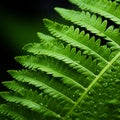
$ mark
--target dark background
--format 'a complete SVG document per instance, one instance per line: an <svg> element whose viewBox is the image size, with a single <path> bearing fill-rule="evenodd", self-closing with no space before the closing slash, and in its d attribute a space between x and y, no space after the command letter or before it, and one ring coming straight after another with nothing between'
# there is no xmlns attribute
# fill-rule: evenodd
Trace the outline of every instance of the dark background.
<svg viewBox="0 0 120 120"><path fill-rule="evenodd" d="M45 32L46 32L46 28L45 30L42 20L44 18L48 18L54 20L61 20L61 17L54 11L54 7L59 7L70 8L72 5L66 0L18 0L14 1L10 0L11 1L5 0L3 1L1 0L0 5L0 82L5 81L11 80L12 79L8 73L7 74L7 70L12 69L20 69L21 67L14 59L15 56L18 56L23 54L22 48L26 43L33 42L38 42L39 40L36 34L38 31ZM0 86L0 90L4 90L5 89L1 83Z"/></svg>

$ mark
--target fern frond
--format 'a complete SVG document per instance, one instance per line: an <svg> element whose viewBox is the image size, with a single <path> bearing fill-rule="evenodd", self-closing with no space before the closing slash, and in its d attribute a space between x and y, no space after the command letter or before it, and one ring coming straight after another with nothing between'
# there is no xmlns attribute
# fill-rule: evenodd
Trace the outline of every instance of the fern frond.
<svg viewBox="0 0 120 120"><path fill-rule="evenodd" d="M19 113L11 109L14 107L4 104L3 104L1 105L0 106L0 113L11 118L15 120L27 120L27 118L26 118Z"/></svg>
<svg viewBox="0 0 120 120"><path fill-rule="evenodd" d="M57 23L55 23L49 20L45 20L45 24L48 28L49 31L54 35L62 40L67 41L65 42L69 43L74 46L84 50L84 53L87 54L93 55L95 57L106 63L108 62L106 61L110 59L107 57L105 57L110 55L110 50L105 47L107 46L99 46L99 41L98 39L96 43L95 40L95 39L93 36L90 40L89 34L85 34L85 32L83 31L79 33L79 29L78 28L74 30L74 27L73 26L69 27L64 25L61 25Z"/></svg>
<svg viewBox="0 0 120 120"><path fill-rule="evenodd" d="M84 27L91 32L96 34L97 35L102 37L108 41L110 41L110 43L109 43L112 47L112 48L116 49L120 49L120 42L118 38L120 38L119 28L118 30L117 27L115 30L114 27L112 25L107 28L106 29L107 23L107 22L105 19L103 22L101 17L97 17L97 16L93 14L92 16L89 12L85 12L83 11L81 12L73 10L70 10L62 8L55 8L55 9L61 16L67 20L68 20L82 27ZM111 33L113 34L110 34Z"/></svg>
<svg viewBox="0 0 120 120"><path fill-rule="evenodd" d="M43 74L39 72L40 73L32 72L27 70L17 71L12 70L8 72L14 77L12 78L14 78L20 82L27 83L33 85L37 88L37 87L41 90L43 90L43 92L48 94L54 98L59 99L57 100L62 100L67 101L67 102L72 104L73 102L74 104L73 97L73 93L75 92L73 92L70 94L67 93L67 89L66 86L61 85L63 84L59 84L59 87L56 88L56 85L58 85L58 82L55 81L55 79L48 80L50 79L48 75L47 77L46 74ZM64 91L61 90L64 88ZM41 78L43 79L40 79Z"/></svg>
<svg viewBox="0 0 120 120"><path fill-rule="evenodd" d="M40 39L42 44L49 44L47 43L52 44L54 42L56 42L56 39L53 37L49 35L46 35L40 32L37 33L37 34Z"/></svg>
<svg viewBox="0 0 120 120"><path fill-rule="evenodd" d="M89 120L90 119L99 119L97 120L106 119L110 119L117 120L119 115L119 110L118 110L120 106L117 106L117 103L115 106L113 105L114 103L110 105L109 102L111 102L111 100L115 98L119 100L116 101L120 100L120 98L117 98L118 95L119 97L120 91L118 82L119 84L120 80L120 61L120 51L111 61L109 65L107 65L105 69L102 70L100 74L103 74L102 77L97 80L93 87L91 85L91 89L90 90L84 98L83 101L81 98L80 108L79 106L76 110L76 113L78 113L79 118L84 120L85 119ZM92 115L92 111L95 111L94 116L90 116ZM115 108L112 111L111 107ZM106 73L104 70L106 69ZM118 104L120 105L119 102ZM115 115L116 112L116 117ZM108 70L107 68L108 66ZM119 74L116 74L117 73Z"/></svg>
<svg viewBox="0 0 120 120"><path fill-rule="evenodd" d="M44 113L46 115L50 115L56 117L54 118L59 118L60 116L61 115L57 114L51 110L47 108L42 104L39 103L42 103L38 101L42 100L39 98L42 97L38 95L34 95L36 94L31 91L27 91L30 93L28 94L24 94L23 97L18 95L14 95L9 92L1 92L0 95L6 100L10 102L15 102L13 103L19 104L23 106L26 106L27 108L31 108L30 109L39 113ZM25 96L26 95L28 96Z"/></svg>
<svg viewBox="0 0 120 120"><path fill-rule="evenodd" d="M106 0L68 0L71 2L76 5L78 5L81 9L85 10L89 10L95 13L97 13L105 17L110 19L116 23L116 24L120 25L120 5L118 5L114 0L114 2Z"/></svg>
<svg viewBox="0 0 120 120"><path fill-rule="evenodd" d="M36 70L40 70L47 73L47 74L51 74L55 77L63 78L62 79L65 84L66 84L70 85L74 87L81 88L84 90L85 90L85 89L84 85L81 85L82 81L81 81L84 77L85 79L85 77L81 75L82 76L77 75L80 73L75 72L77 73L73 73L74 70L71 70L68 66L61 62L53 59L53 58L40 56L39 58L38 58L34 56L18 56L20 57L16 57L17 62L18 61L24 66L30 69Z"/></svg>
<svg viewBox="0 0 120 120"><path fill-rule="evenodd" d="M4 101L0 106L0 115L4 115L0 119L10 119L17 120L50 120L120 120L120 35L119 26L117 27L120 23L119 9L119 5L109 0L100 1L94 0L93 1L87 0L69 0L80 7L82 12L80 12L73 10L68 10L61 8L56 8L56 10L64 18L76 24L81 27L85 27L83 31L78 28L75 28L74 25L70 26L65 25L57 23L47 19L44 19L44 23L51 35L47 35L42 33L37 33L40 39L40 43L31 43L24 46L23 48L29 55L20 56L16 57L17 62L19 62L24 68L21 70L8 70L9 74L15 79L12 81L7 81L2 83L11 91L4 92L0 92L0 96L2 97ZM83 11L82 9L86 10L88 11ZM108 24L112 21L112 24ZM94 14L94 12L98 14Z"/></svg>
<svg viewBox="0 0 120 120"><path fill-rule="evenodd" d="M120 51L109 63L109 64L105 66L99 74L97 77L96 75L96 77L91 83L86 90L76 102L74 105L66 115L64 119L63 120L67 119L67 115L68 116L73 112L75 108L77 108L78 105L83 103L81 103L82 101L85 97L86 96L87 96L88 92L91 90L93 93L94 95L94 91L96 94L95 90L92 89L92 88L96 83L97 82L99 81L99 78L100 80L103 75L104 77L105 72L109 70L114 62L114 65L116 61L120 61L119 58L120 60ZM86 97L87 98L89 99L90 98ZM84 101L83 102L84 104Z"/></svg>
<svg viewBox="0 0 120 120"><path fill-rule="evenodd" d="M61 60L65 62L66 64L70 64L70 66L71 66L79 72L84 74L87 75L89 74L91 76L95 76L96 73L97 75L96 71L97 67L96 69L96 60L93 60L93 62L91 57L90 57L87 59L85 55L81 55L81 52L80 51L76 51L76 48L71 48L71 46L69 45L65 46L62 44L52 45L52 47L49 43L49 46L44 44L44 45L39 43L35 43L33 44L29 44L24 47L24 49L28 52L32 53L36 55L45 55L53 57L59 60Z"/></svg>
<svg viewBox="0 0 120 120"><path fill-rule="evenodd" d="M11 90L15 91L16 92L20 93L27 90L28 89L24 87L21 83L14 81L6 81L2 82L2 84Z"/></svg>

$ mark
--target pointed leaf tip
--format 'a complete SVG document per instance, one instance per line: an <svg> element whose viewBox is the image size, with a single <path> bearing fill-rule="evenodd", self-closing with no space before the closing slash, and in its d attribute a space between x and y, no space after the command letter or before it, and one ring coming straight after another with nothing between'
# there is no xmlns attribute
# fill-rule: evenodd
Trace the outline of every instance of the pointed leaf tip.
<svg viewBox="0 0 120 120"><path fill-rule="evenodd" d="M54 10L56 11L62 8L58 7L55 7Z"/></svg>
<svg viewBox="0 0 120 120"><path fill-rule="evenodd" d="M61 13L65 11L63 10L67 10L66 9L58 7L56 7L54 8L56 12Z"/></svg>
<svg viewBox="0 0 120 120"><path fill-rule="evenodd" d="M15 72L15 70L7 70L8 73L11 74Z"/></svg>
<svg viewBox="0 0 120 120"><path fill-rule="evenodd" d="M45 26L49 26L49 25L53 24L53 21L45 18L44 20L43 18L43 21L45 25Z"/></svg>
<svg viewBox="0 0 120 120"><path fill-rule="evenodd" d="M44 23L48 23L52 22L52 20L45 18L43 20Z"/></svg>
<svg viewBox="0 0 120 120"><path fill-rule="evenodd" d="M25 45L24 45L22 49L22 50L27 51L33 44L34 43L29 43Z"/></svg>

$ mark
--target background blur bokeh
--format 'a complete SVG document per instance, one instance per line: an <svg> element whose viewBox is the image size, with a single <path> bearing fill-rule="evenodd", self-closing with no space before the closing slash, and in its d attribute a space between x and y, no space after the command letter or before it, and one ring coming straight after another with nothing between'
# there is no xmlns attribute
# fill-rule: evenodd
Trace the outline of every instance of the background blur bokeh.
<svg viewBox="0 0 120 120"><path fill-rule="evenodd" d="M15 56L21 55L25 52L22 51L22 47L26 44L30 42L38 42L39 40L36 34L38 31L45 32L46 32L46 30L43 24L42 19L44 18L48 18L54 20L60 21L61 19L61 17L54 11L54 7L58 6L59 7L71 8L71 4L66 0L19 0L14 1L10 0L10 1L5 0L3 1L1 0L0 5L0 81L6 81L11 79L11 78L7 72L7 70L12 69L18 69L21 67L20 66L14 59ZM4 88L1 84L0 87L2 91Z"/></svg>

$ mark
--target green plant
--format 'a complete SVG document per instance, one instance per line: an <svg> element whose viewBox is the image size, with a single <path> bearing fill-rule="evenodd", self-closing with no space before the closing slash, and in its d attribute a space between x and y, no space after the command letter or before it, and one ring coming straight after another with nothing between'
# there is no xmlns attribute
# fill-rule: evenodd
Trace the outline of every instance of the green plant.
<svg viewBox="0 0 120 120"><path fill-rule="evenodd" d="M62 17L76 25L70 27L66 25L60 24L44 18L44 23L48 30L50 31L51 35L46 35L42 33L37 33L40 39L40 43L31 43L24 46L23 49L28 52L28 55L20 56L16 57L16 60L24 66L24 69L20 70L9 70L8 72L12 75L15 80L3 82L3 84L11 91L0 92L0 96L5 100L0 106L1 119L6 120L6 119L23 120L120 120L120 33L119 29L120 21L120 5L115 2L113 2L106 0L70 0L70 2L80 7L80 11L70 10L65 9L61 8L54 8ZM73 27L77 25L77 28Z"/></svg>

